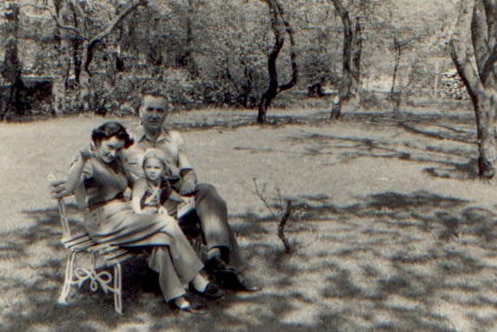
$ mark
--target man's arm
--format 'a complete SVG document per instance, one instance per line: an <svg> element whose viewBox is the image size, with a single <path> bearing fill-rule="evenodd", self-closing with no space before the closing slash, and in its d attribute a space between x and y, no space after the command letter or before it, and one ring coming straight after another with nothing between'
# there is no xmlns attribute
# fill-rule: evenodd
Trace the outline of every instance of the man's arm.
<svg viewBox="0 0 497 332"><path fill-rule="evenodd" d="M177 132L172 132L171 134L178 147L178 167L180 170L180 174L182 181L181 187L179 193L184 196L188 196L193 194L198 180L197 176L193 168L193 166L188 159L185 146L185 142L181 135Z"/></svg>
<svg viewBox="0 0 497 332"><path fill-rule="evenodd" d="M136 182L143 178L144 178L143 168L141 163L144 151L136 145L129 148L124 150L121 157L123 162L126 174L131 187L135 182Z"/></svg>

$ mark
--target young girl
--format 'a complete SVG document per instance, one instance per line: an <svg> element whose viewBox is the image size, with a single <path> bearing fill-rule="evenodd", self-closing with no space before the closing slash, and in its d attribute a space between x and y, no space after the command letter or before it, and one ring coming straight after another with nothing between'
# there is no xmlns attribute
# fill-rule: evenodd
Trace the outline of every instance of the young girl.
<svg viewBox="0 0 497 332"><path fill-rule="evenodd" d="M195 292L208 298L217 298L223 295L220 289L200 274L203 265L175 220L166 214L143 215L135 213L123 196L128 184L127 175L122 161L120 157L122 150L128 148L133 142L124 127L116 122L107 122L92 131L92 148L83 148L73 164L64 187L55 194L55 198L72 194L81 185L86 193L86 200L89 210L85 217L85 226L89 234L96 242L125 247L144 247L150 249L149 266L159 273L159 282L165 300L183 311L191 312L195 310L185 297L185 287L188 283Z"/></svg>
<svg viewBox="0 0 497 332"><path fill-rule="evenodd" d="M167 214L177 219L184 233L192 238L196 238L200 235L201 231L197 224L193 224L194 227L181 223L187 218L196 218L194 198L181 196L171 186L169 181L172 174L169 161L163 151L155 148L150 148L145 151L142 162L143 173L145 177L136 181L133 186L132 195L132 206L135 213L150 214Z"/></svg>
<svg viewBox="0 0 497 332"><path fill-rule="evenodd" d="M132 195L132 205L133 209L136 213L149 214L168 214L174 217L178 218L178 207L190 203L189 200L181 196L170 186L169 181L171 176L170 163L163 151L155 148L150 148L145 151L142 163L144 178L137 180L133 186Z"/></svg>

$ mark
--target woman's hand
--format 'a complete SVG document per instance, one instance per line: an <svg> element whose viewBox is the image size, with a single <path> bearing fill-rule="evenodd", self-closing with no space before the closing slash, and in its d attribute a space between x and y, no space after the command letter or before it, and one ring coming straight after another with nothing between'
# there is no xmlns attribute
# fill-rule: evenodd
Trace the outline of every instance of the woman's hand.
<svg viewBox="0 0 497 332"><path fill-rule="evenodd" d="M94 144L90 143L90 144L80 149L80 154L83 160L86 161L95 156L95 151L96 149Z"/></svg>
<svg viewBox="0 0 497 332"><path fill-rule="evenodd" d="M58 179L56 179L54 175L50 174L47 178L50 196L54 199L58 199L64 197L66 194L66 180Z"/></svg>

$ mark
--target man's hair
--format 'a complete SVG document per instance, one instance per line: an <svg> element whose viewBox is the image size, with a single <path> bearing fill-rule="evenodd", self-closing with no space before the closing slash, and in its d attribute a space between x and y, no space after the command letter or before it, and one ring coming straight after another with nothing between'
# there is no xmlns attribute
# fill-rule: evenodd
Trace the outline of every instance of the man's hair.
<svg viewBox="0 0 497 332"><path fill-rule="evenodd" d="M142 93L140 97L140 102L138 108L140 111L144 103L145 98L150 97L155 98L159 98L163 100L167 108L169 108L169 101L166 96L163 95L159 93Z"/></svg>
<svg viewBox="0 0 497 332"><path fill-rule="evenodd" d="M163 99L166 101L168 101L167 97L164 95L158 92L142 92L141 95L141 100L142 100L146 97L162 98Z"/></svg>

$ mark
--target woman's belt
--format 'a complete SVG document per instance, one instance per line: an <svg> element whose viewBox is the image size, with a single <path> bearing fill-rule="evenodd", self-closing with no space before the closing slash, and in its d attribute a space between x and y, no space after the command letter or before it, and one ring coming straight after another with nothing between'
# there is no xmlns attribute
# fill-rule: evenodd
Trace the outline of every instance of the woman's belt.
<svg viewBox="0 0 497 332"><path fill-rule="evenodd" d="M124 201L124 193L117 194L114 198L107 200L91 203L92 202L88 202L88 208L92 211L105 205L109 203L117 200L121 200Z"/></svg>

